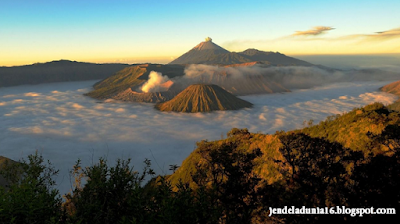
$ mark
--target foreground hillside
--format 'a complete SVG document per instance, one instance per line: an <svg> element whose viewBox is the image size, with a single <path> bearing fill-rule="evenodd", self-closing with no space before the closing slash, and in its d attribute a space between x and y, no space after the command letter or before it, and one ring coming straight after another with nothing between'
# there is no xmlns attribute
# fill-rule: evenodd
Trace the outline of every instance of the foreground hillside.
<svg viewBox="0 0 400 224"><path fill-rule="evenodd" d="M99 64L87 63L63 60L58 61L54 61L46 63L39 63L31 65L8 67L0 67L0 87L14 86L19 85L32 84L49 83L54 82L77 81L103 79L127 66L126 64Z"/></svg>
<svg viewBox="0 0 400 224"><path fill-rule="evenodd" d="M380 103L375 103L341 115L329 117L318 125L310 126L300 130L270 134L251 133L246 129L233 129L227 133L227 138L216 141L203 140L197 143L197 147L181 166L171 165L172 175L155 177L149 160L145 160L145 169L141 172L135 172L129 160L118 160L112 168L104 158L89 167L81 167L79 160L71 170L71 178L75 181L72 192L64 196L64 203L54 188L53 176L57 174L50 164L46 164L40 155L31 155L21 168L27 174L21 179L15 178L8 191L0 187L0 221L4 223L106 223L264 223L356 223L373 222L392 223L394 215L371 215L371 208L387 208L400 209L400 114L390 110ZM286 206L294 206L298 208L328 208L335 211L339 208L369 208L360 215L361 210L352 210L347 214L324 215L284 215L274 214L269 217L269 208L282 208ZM144 186L144 180L149 176L154 177ZM14 170L6 168L2 170L9 174ZM385 212L396 212L390 209Z"/></svg>
<svg viewBox="0 0 400 224"><path fill-rule="evenodd" d="M189 184L193 189L206 185L229 183L230 178L237 178L238 173L222 170L234 169L233 159L243 158L243 154L252 157L248 178L260 178L256 185L266 190L259 192L265 200L265 206L280 207L288 205L315 207L336 206L361 207L376 206L400 208L399 200L400 196L398 189L400 182L400 116L398 112L391 111L381 104L376 103L364 107L355 109L346 114L329 117L320 124L289 132L278 132L272 135L250 133L246 130L233 129L228 135L227 139L212 142L204 141L198 143L197 148L182 164L180 168L172 175L167 178L174 185L181 182ZM303 223L301 216L294 217L282 216L286 221ZM321 221L324 217L307 217L308 222ZM223 166L214 168L213 162ZM215 176L218 172L224 172ZM330 216L328 218L339 218Z"/></svg>
<svg viewBox="0 0 400 224"><path fill-rule="evenodd" d="M281 141L283 137L294 136L306 136L311 139L318 139L339 145L348 151L360 152L366 157L381 155L392 154L390 147L391 142L383 141L377 137L389 129L397 128L400 124L400 117L398 112L390 111L386 107L379 103L375 103L364 107L355 109L347 113L340 115L331 116L318 124L298 130L286 132L281 132L271 135L247 133L248 137L247 141L241 142L246 150L253 150L257 148L261 150L267 160L261 162L260 165L269 167L264 169L260 167L260 175L267 180L277 179L280 176L267 164L274 160L282 160L282 156L278 149L283 146ZM187 173L192 170L194 158L198 158L198 153L199 149L196 149L183 163L181 168L169 179L175 181L187 178ZM206 144L222 144L233 139L227 139ZM180 175L181 171L185 174ZM200 145L207 142L201 142Z"/></svg>

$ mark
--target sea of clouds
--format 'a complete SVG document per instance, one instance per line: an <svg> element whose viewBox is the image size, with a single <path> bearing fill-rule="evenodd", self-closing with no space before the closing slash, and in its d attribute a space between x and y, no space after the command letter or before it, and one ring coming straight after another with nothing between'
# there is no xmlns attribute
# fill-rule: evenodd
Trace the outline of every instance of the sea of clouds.
<svg viewBox="0 0 400 224"><path fill-rule="evenodd" d="M203 139L214 140L224 137L231 128L248 128L251 132L272 133L278 130L289 130L303 127L303 121L312 119L317 123L330 115L337 114L374 102L389 104L397 100L396 96L378 91L380 87L391 81L373 82L334 83L329 85L283 93L245 96L241 98L254 104L253 108L236 111L225 111L189 114L156 111L153 104L139 103L123 103L111 100L100 101L82 95L90 90L95 81L58 83L0 88L0 155L16 160L24 158L38 150L45 158L50 160L60 172L56 180L61 193L66 193L71 187L68 171L71 169L77 159L81 159L85 166L97 161L99 157L105 157L112 163L118 158L131 158L136 168L141 171L144 158L150 159L156 172L160 174L170 174L169 165L180 164L195 148L195 143Z"/></svg>

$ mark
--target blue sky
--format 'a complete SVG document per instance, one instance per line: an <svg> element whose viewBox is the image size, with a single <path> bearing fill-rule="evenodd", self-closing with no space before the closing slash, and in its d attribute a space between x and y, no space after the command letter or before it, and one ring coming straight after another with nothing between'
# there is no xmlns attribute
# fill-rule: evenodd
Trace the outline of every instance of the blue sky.
<svg viewBox="0 0 400 224"><path fill-rule="evenodd" d="M400 53L400 12L400 1L268 1L151 1L139 1L47 0L0 0L0 65L13 65L64 59L97 62L161 62L165 63L189 50L208 36L212 37L215 43L232 51L241 51L250 47L268 51L278 51L290 55L309 54L373 54ZM332 28L331 29L310 35L292 35L297 31L315 30L316 26ZM376 35L376 32L388 31L383 35Z"/></svg>

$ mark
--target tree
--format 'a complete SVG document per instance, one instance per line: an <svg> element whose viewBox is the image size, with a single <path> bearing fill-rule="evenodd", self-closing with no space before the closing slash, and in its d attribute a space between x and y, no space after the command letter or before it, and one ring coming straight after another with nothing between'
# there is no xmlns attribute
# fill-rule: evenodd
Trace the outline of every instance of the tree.
<svg viewBox="0 0 400 224"><path fill-rule="evenodd" d="M311 207L327 207L348 205L347 198L348 186L352 183L350 179L355 163L363 158L362 153L349 150L345 148L339 143L333 143L321 138L313 138L307 135L300 133L281 133L279 137L282 144L280 150L285 160L276 162L284 164L281 172L286 176L286 183L273 185L272 191L280 195L280 199L273 196L269 202L274 207L282 207L289 204L300 207L302 206ZM315 222L327 217L325 216L313 216L293 216L287 217L287 221L294 222ZM341 219L346 218L343 216L335 216L335 219Z"/></svg>
<svg viewBox="0 0 400 224"><path fill-rule="evenodd" d="M2 171L2 175L8 180L9 184L6 188L0 187L0 223L55 223L60 222L63 214L61 210L61 198L57 189L54 188L55 182L52 178L59 173L57 172L49 161L45 165L43 157L37 153L28 156L28 161L23 160L19 163L16 163L5 167Z"/></svg>
<svg viewBox="0 0 400 224"><path fill-rule="evenodd" d="M72 172L78 183L82 183L82 177L87 182L82 186L76 186L72 193L65 196L67 201L64 206L68 211L70 216L70 220L74 222L93 223L114 223L123 220L134 220L146 214L142 205L144 194L143 189L141 186L147 175L153 175L154 173L150 166L150 160L145 160L145 168L141 174L133 170L133 166L130 165L130 159L126 160L117 160L115 167L108 166L107 161L101 158L98 163L86 168L81 168L80 161L77 162Z"/></svg>
<svg viewBox="0 0 400 224"><path fill-rule="evenodd" d="M198 145L200 150L202 161L197 165L195 174L193 174L193 179L198 186L207 186L209 194L213 195L214 202L221 211L221 223L250 223L260 205L260 196L258 189L261 179L253 171L254 165L254 159L263 155L259 149L248 152L240 147L240 139L249 139L251 137L247 129L233 129L228 134L229 139L221 144L204 142Z"/></svg>

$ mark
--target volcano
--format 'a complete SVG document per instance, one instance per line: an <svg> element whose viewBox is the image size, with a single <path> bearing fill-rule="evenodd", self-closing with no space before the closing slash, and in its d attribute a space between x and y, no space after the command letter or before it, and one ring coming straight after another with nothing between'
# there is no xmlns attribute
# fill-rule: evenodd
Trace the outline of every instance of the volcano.
<svg viewBox="0 0 400 224"><path fill-rule="evenodd" d="M173 61L168 64L237 64L247 62L247 59L235 53L232 53L225 49L212 42L212 39L208 37L204 42L202 42L189 51Z"/></svg>
<svg viewBox="0 0 400 224"><path fill-rule="evenodd" d="M269 52L261 51L254 49L248 49L242 52L230 52L227 50L214 43L210 37L207 37L204 42L202 42L181 56L169 63L170 64L203 64L226 65L240 64L247 63L256 62L262 64L276 66L313 66L313 64L295 58L289 57L285 55L278 52Z"/></svg>
<svg viewBox="0 0 400 224"><path fill-rule="evenodd" d="M155 106L155 108L161 111L189 112L193 113L198 112L208 112L218 110L236 110L252 106L252 104L244 100L240 99L216 85L195 84L188 87L176 96L171 100L166 102L160 103Z"/></svg>

